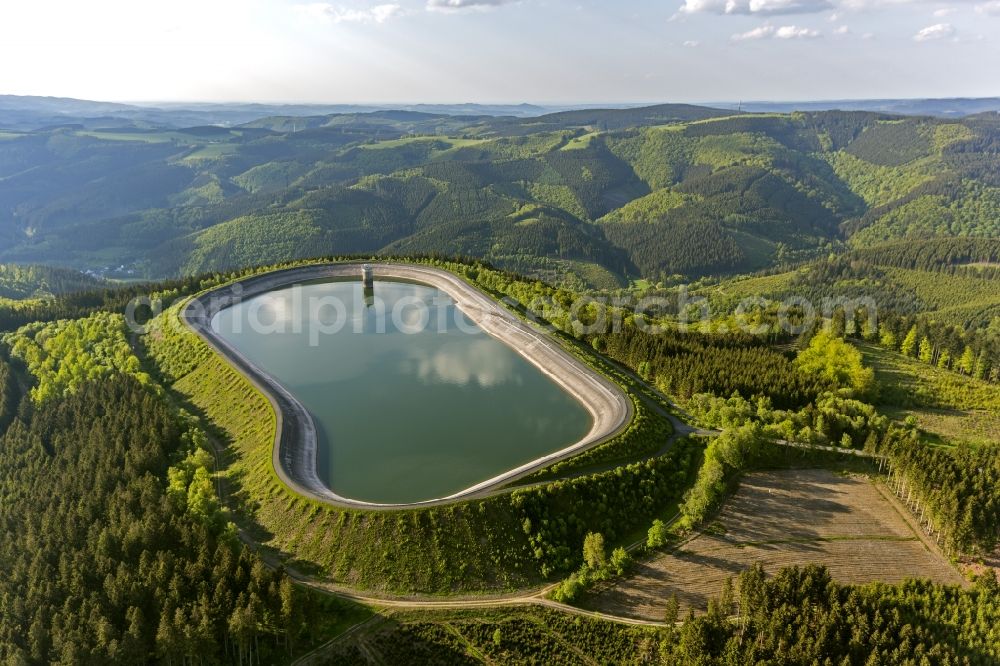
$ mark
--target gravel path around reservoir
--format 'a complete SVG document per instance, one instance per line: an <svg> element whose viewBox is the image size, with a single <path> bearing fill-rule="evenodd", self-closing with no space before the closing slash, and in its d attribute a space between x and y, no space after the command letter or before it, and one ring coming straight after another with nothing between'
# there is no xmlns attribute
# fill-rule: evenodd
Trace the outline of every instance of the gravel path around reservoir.
<svg viewBox="0 0 1000 666"><path fill-rule="evenodd" d="M181 312L181 320L246 376L250 382L268 398L276 414L277 424L272 463L279 478L296 492L333 505L349 508L396 509L436 505L487 496L503 486L606 441L626 427L632 416L632 402L617 385L588 367L564 349L544 332L532 327L484 293L448 271L425 266L387 263L372 263L376 280L389 279L413 281L437 288L452 298L460 310L483 330L511 347L583 404L592 417L592 426L586 435L576 443L444 498L406 504L380 504L355 500L337 495L320 481L316 471L317 431L311 415L289 391L227 342L212 329L211 322L215 314L234 303L277 289L313 280L332 278L360 279L361 263L319 264L276 271L252 277L214 289L188 302Z"/></svg>

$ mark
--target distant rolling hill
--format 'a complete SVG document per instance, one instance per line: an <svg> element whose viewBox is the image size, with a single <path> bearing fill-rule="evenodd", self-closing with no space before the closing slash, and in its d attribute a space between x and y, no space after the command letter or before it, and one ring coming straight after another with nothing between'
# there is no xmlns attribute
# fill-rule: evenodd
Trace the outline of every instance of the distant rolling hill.
<svg viewBox="0 0 1000 666"><path fill-rule="evenodd" d="M831 110L852 111L864 111L905 115L920 115L957 118L985 113L1000 113L1000 96L986 98L939 98L917 99L887 99L773 102L760 101L718 105L725 108L738 108L748 112L769 112L790 113L796 111L814 112Z"/></svg>
<svg viewBox="0 0 1000 666"><path fill-rule="evenodd" d="M113 126L170 128L175 129L200 125L235 126L270 116L300 117L366 113L378 111L411 111L443 115L532 117L554 112L583 108L579 106L518 104L404 104L382 105L330 104L203 103L166 102L162 103L128 104L55 97L0 95L0 129L31 130L54 126L78 124L93 129ZM611 105L619 109L639 105Z"/></svg>
<svg viewBox="0 0 1000 666"><path fill-rule="evenodd" d="M599 287L616 287L635 277L654 280L745 272L842 248L865 248L901 239L1000 235L1000 119L990 113L961 119L895 116L862 111L741 114L688 104L634 108L570 110L524 118L398 110L310 115L267 115L234 127L142 128L63 127L32 131L0 131L0 261L59 263L113 273L119 268L152 277L335 253L441 253L482 257L512 270Z"/></svg>
<svg viewBox="0 0 1000 666"><path fill-rule="evenodd" d="M269 117L314 118L336 114L361 114L383 111L408 111L438 115L528 118L561 113L582 119L602 105L480 104L473 103L364 105L352 104L295 104L175 102L128 104L55 97L0 95L0 129L29 130L68 125L79 125L88 129L116 127L176 129L202 125L237 126ZM979 114L1000 112L1000 97L987 98L897 99L806 101L771 101L723 102L701 105L724 110L763 113L815 112L832 110L861 111L907 115L924 115L956 118ZM610 104L603 108L623 110L651 107L635 104ZM627 124L628 114L622 114L619 122Z"/></svg>

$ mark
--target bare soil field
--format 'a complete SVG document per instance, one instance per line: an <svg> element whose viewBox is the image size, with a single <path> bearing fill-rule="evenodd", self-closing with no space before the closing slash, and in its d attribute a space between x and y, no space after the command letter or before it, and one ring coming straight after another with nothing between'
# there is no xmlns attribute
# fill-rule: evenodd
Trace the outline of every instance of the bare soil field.
<svg viewBox="0 0 1000 666"><path fill-rule="evenodd" d="M835 580L847 583L896 582L915 577L929 578L941 583L964 584L963 578L934 547L919 536L897 502L865 476L843 476L830 471L812 469L753 473L745 477L735 495L727 502L718 518L677 550L638 564L633 575L596 592L584 605L599 611L652 620L662 619L667 599L676 593L682 609L706 610L709 599L719 594L725 580L759 561L770 574L787 565L826 564Z"/></svg>

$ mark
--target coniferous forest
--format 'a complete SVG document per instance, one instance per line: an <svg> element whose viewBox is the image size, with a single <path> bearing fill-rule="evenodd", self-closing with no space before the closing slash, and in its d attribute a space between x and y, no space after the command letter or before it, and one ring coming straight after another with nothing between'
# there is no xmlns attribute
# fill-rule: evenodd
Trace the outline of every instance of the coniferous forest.
<svg viewBox="0 0 1000 666"><path fill-rule="evenodd" d="M878 110L753 113L677 104L503 116L389 110L243 118L239 124L192 127L151 115L27 119L0 104L0 362L0 664L402 664L406 663L980 665L1000 663L1000 127L996 113L948 117L896 116ZM361 507L298 493L274 469L275 434L282 422L262 387L181 320L188 298L266 271L329 262L385 260L436 268L485 293L611 385L629 419L581 452L550 458L496 487L423 506ZM746 492L780 475L803 487L820 471L834 488L864 487L871 502L850 515L842 490L785 503L781 488L749 506ZM919 575L893 579L890 561L918 549ZM810 507L813 512L779 535L764 528ZM413 366L426 373L448 365L437 358ZM820 533L838 519L855 531ZM712 539L716 548L698 554L690 545ZM494 369L468 375L489 385ZM851 549L848 557L822 559L839 547Z"/></svg>
<svg viewBox="0 0 1000 666"><path fill-rule="evenodd" d="M169 465L186 455L192 439L176 415L153 390L126 376L119 374L80 385L74 393L33 406L28 401L0 439L0 521L5 537L0 548L4 572L0 585L0 653L5 663L124 663L273 663L312 638L308 621L320 606L282 574L267 567L210 513L193 511L186 498L172 495L164 483Z"/></svg>

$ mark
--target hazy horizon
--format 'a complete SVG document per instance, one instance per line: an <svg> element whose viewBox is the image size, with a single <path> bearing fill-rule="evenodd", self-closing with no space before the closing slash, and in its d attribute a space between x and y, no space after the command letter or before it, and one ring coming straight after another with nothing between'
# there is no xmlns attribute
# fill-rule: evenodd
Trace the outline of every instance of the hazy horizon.
<svg viewBox="0 0 1000 666"><path fill-rule="evenodd" d="M980 95L881 97L791 98L761 98L698 100L682 101L670 99L660 100L632 100L568 101L563 102L527 100L512 101L476 100L449 101L399 100L379 102L362 100L358 101L340 101L266 100L250 98L213 100L196 98L184 99L132 99L86 98L60 94L24 94L10 93L0 90L0 96L45 98L54 100L63 99L144 107L198 105L312 106L320 107L329 106L385 107L403 106L514 106L597 108L601 107L614 108L637 107L671 104L686 104L698 106L733 106L739 104L830 104L839 102L926 101L1000 99L1000 93Z"/></svg>
<svg viewBox="0 0 1000 666"><path fill-rule="evenodd" d="M338 104L400 104L404 98L432 104L472 99L491 104L531 103L562 106L613 102L578 102L594 98L628 104L663 99L685 103L725 100L781 101L977 97L997 96L996 84L980 74L984 64L1000 58L1000 0L671 0L632 0L611 6L592 0L347 0L328 2L281 0L218 0L210 4L189 0L153 5L117 0L97 0L87 4L52 0L44 4L15 1L0 7L0 58L17 65L0 71L0 90L17 95L51 95L94 100L151 100L183 103L252 100L259 103Z"/></svg>

